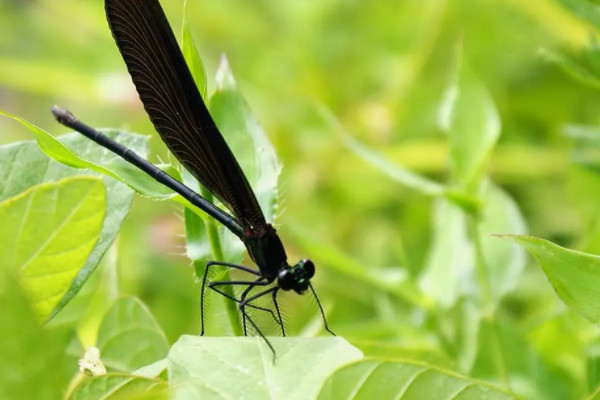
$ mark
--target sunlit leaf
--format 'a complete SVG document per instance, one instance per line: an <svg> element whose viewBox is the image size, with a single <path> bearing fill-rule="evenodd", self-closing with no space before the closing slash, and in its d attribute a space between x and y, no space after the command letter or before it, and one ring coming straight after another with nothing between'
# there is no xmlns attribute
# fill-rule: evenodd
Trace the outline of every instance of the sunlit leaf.
<svg viewBox="0 0 600 400"><path fill-rule="evenodd" d="M53 311L85 263L100 235L104 218L106 202L104 185L100 179L91 177L71 177L55 183L46 183L35 186L17 196L0 203L0 218L3 222L0 232L0 253L3 259L2 267L18 273L26 291L31 297L39 319L46 319Z"/></svg>
<svg viewBox="0 0 600 400"><path fill-rule="evenodd" d="M70 168L47 157L39 148L35 141L27 141L7 145L0 147L0 200L11 197L37 184L47 182L55 182L66 177L80 175L102 175L94 171ZM94 248L69 289L55 309L53 315L57 312L75 296L96 268L102 257L114 241L129 210L133 196L132 190L125 185L111 178L105 177L103 181L106 189L106 210L105 219L100 236ZM61 135L60 140L77 150L78 153L95 162L102 163L117 156L104 150L95 143L77 133ZM144 156L147 152L146 138L136 135L113 132L106 132L109 136ZM77 319L77 315L72 313L71 318ZM86 307L87 303L82 305L81 312Z"/></svg>
<svg viewBox="0 0 600 400"><path fill-rule="evenodd" d="M184 336L173 346L168 356L170 383L175 386L179 398L194 398L217 399L225 398L272 399L310 399L315 397L323 383L335 369L347 363L362 358L361 352L340 338L268 338L276 352L276 359L274 363L272 353L262 339L255 337L219 338Z"/></svg>

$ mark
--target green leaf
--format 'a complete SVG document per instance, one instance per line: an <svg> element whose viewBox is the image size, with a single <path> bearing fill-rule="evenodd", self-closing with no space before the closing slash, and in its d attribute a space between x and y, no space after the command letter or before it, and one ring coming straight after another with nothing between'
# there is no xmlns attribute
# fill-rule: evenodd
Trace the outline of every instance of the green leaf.
<svg viewBox="0 0 600 400"><path fill-rule="evenodd" d="M195 269L198 276L202 276L206 263L212 259L211 247L207 239L207 233L204 219L187 208L184 211L184 216L186 231L186 255L197 265Z"/></svg>
<svg viewBox="0 0 600 400"><path fill-rule="evenodd" d="M153 363L142 367L134 371L133 375L145 377L149 378L153 378L166 377L167 369L167 362L166 358L157 361Z"/></svg>
<svg viewBox="0 0 600 400"><path fill-rule="evenodd" d="M433 220L434 224L433 231L433 238L424 269L419 281L421 289L428 295L437 300L438 304L448 308L455 304L461 294L466 292L472 288L474 269L474 258L471 245L468 239L466 216L460 208L445 199L438 199L434 205Z"/></svg>
<svg viewBox="0 0 600 400"><path fill-rule="evenodd" d="M468 217L462 209L445 199L441 199L435 204L434 219L434 237L424 271L420 278L420 285L424 292L436 300L444 307L452 307L461 296L474 294L477 283L475 267L476 257L472 235L467 230ZM506 232L517 233L525 233L526 229L525 222L514 200L498 187L488 183L481 195L483 206L476 234L481 246L492 297L498 300L515 286L526 264L526 258L524 252L514 245L501 245L496 238L490 235Z"/></svg>
<svg viewBox="0 0 600 400"><path fill-rule="evenodd" d="M540 264L544 272L557 293L567 306L579 313L594 323L600 322L600 308L597 303L600 296L600 257L598 256L564 248L544 239L528 236L517 236L503 235L503 237L521 245L531 253Z"/></svg>
<svg viewBox="0 0 600 400"><path fill-rule="evenodd" d="M511 389L527 399L557 400L582 398L581 384L573 385L572 377L579 376L582 369L581 337L590 334L584 330L592 329L585 321L572 313L566 313L567 317L564 322L568 327L560 332L552 333L548 331L549 325L553 325L552 320L539 320L541 324L534 324L530 329L524 330L521 322L500 314L492 318L483 318L476 337L471 340L476 343L475 363L468 372L470 376L483 379L508 382ZM559 341L552 340L555 333L560 337ZM569 347L576 352L565 352L565 347ZM576 376L569 373L570 369L577 370ZM551 315L561 317L555 311ZM545 351L540 347L548 347Z"/></svg>
<svg viewBox="0 0 600 400"><path fill-rule="evenodd" d="M217 72L217 90L210 99L209 108L210 112L243 170L251 185L267 221L273 221L275 214L277 194L277 182L281 169L280 165L274 150L267 137L250 110L237 87L226 58L223 57Z"/></svg>
<svg viewBox="0 0 600 400"><path fill-rule="evenodd" d="M478 229L479 238L489 280L492 297L498 300L515 288L527 263L526 253L519 247L509 243L501 243L493 234L508 232L515 234L524 234L528 231L525 220L515 200L499 187L490 183L486 188L483 197L485 204Z"/></svg>
<svg viewBox="0 0 600 400"><path fill-rule="evenodd" d="M10 271L18 272L26 291L32 299L38 318L45 319L53 312L88 258L98 239L102 228L106 204L104 185L100 179L91 177L73 177L54 183L39 184L17 196L0 203L0 220L4 222L0 230L0 251L3 261L2 267Z"/></svg>
<svg viewBox="0 0 600 400"><path fill-rule="evenodd" d="M54 161L46 156L39 148L35 141L27 141L0 146L0 201L13 196L35 185L46 182L55 182L66 177L91 174L101 176L101 174L86 170L75 169ZM130 208L133 196L132 190L125 185L111 178L105 177L103 181L106 189L106 212L101 234L94 248L69 289L55 309L51 317L55 314L76 295L98 265L102 257L114 241ZM111 153L102 150L97 144L77 133L60 136L60 140L87 158L99 163L106 162L117 156ZM139 135L117 132L105 132L112 138L143 155L147 153L147 138ZM78 315L71 315L71 318L77 319Z"/></svg>
<svg viewBox="0 0 600 400"><path fill-rule="evenodd" d="M443 186L408 169L396 162L393 162L383 155L369 148L355 139L349 134L345 130L329 109L321 105L318 108L319 113L328 123L332 129L340 135L345 145L349 148L365 162L375 168L395 181L405 186L424 194L434 196L443 194Z"/></svg>
<svg viewBox="0 0 600 400"><path fill-rule="evenodd" d="M60 365L62 357L47 334L36 320L36 314L32 309L17 279L12 278L12 273L0 269L0 335L1 339L0 344L0 398L7 399L50 400L62 398L63 385L67 383L67 377L60 377L61 370Z"/></svg>
<svg viewBox="0 0 600 400"><path fill-rule="evenodd" d="M198 53L192 34L188 19L188 5L187 0L184 3L184 14L182 38L182 50L184 57L191 72L197 87L199 90L202 97L206 100L207 92L207 77L203 63Z"/></svg>
<svg viewBox="0 0 600 400"><path fill-rule="evenodd" d="M600 89L600 47L593 37L589 47L581 49L581 54L577 55L569 54L565 52L556 51L544 48L539 53L544 60L557 66L566 74L583 85L596 89Z"/></svg>
<svg viewBox="0 0 600 400"><path fill-rule="evenodd" d="M4 115L17 121L31 131L35 136L38 144L44 153L59 162L75 168L87 168L119 180L132 188L139 194L157 199L169 199L174 197L175 195L171 190L153 179L145 173L123 159L115 155L100 162L94 162L84 155L78 153L76 149L71 148L40 128L18 117L2 111L0 111L0 115ZM99 149L99 152L106 152L109 150ZM185 202L182 198L177 201Z"/></svg>
<svg viewBox="0 0 600 400"><path fill-rule="evenodd" d="M347 363L362 358L361 352L340 338L268 338L276 352L276 360L273 364L273 355L262 339L257 337L216 338L206 337L184 336L172 348L168 356L170 382L176 389L179 399L193 399L199 398L208 399L237 398L260 399L310 399L315 397L326 378L337 368Z"/></svg>
<svg viewBox="0 0 600 400"><path fill-rule="evenodd" d="M600 400L600 386L586 399L589 400Z"/></svg>
<svg viewBox="0 0 600 400"><path fill-rule="evenodd" d="M481 400L493 400L516 399L516 395L506 392L501 389L488 384L422 364L371 360L364 360L345 366L338 370L328 379L319 395L318 400L339 399L380 399L417 400L426 399Z"/></svg>
<svg viewBox="0 0 600 400"><path fill-rule="evenodd" d="M500 118L493 101L486 89L469 68L465 61L460 59L454 80L447 89L439 113L439 122L442 129L448 134L450 145L450 153L456 179L467 187L476 182L479 177L483 164L500 135Z"/></svg>
<svg viewBox="0 0 600 400"><path fill-rule="evenodd" d="M78 386L69 396L67 400L155 400L165 400L169 399L169 394L168 385L164 382L160 380L124 374L107 374L100 376L88 379Z"/></svg>
<svg viewBox="0 0 600 400"><path fill-rule="evenodd" d="M573 140L574 146L571 157L574 162L581 165L598 174L600 170L600 131L597 127L589 125L571 125L573 124L565 126L563 134Z"/></svg>
<svg viewBox="0 0 600 400"><path fill-rule="evenodd" d="M164 333L147 308L136 298L129 297L117 300L105 316L99 329L97 346L100 350L103 363L109 369L129 372L154 362L166 357L169 348L169 344Z"/></svg>

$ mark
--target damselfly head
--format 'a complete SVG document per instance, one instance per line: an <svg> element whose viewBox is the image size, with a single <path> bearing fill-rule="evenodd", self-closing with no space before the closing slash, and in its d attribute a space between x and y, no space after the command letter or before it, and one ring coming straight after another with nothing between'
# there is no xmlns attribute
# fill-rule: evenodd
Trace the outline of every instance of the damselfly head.
<svg viewBox="0 0 600 400"><path fill-rule="evenodd" d="M315 268L313 262L307 259L303 259L294 266L286 265L279 270L278 275L278 286L284 290L294 290L296 293L301 294L307 290L310 284L310 279L314 276Z"/></svg>

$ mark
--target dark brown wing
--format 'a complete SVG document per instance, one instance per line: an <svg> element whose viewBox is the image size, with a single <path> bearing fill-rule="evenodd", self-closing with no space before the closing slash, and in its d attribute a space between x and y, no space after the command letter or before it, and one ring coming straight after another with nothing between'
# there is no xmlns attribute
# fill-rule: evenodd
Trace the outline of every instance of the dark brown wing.
<svg viewBox="0 0 600 400"><path fill-rule="evenodd" d="M159 134L175 157L210 191L231 210L243 226L253 229L266 224L264 216L253 192L237 161L218 130L203 101L158 0L105 0L105 7L109 25L146 111Z"/></svg>

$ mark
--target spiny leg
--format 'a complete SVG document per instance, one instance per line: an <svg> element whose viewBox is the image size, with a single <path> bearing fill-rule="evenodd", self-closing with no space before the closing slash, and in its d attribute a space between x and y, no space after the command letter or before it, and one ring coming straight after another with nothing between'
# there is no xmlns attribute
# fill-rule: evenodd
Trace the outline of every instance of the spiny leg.
<svg viewBox="0 0 600 400"><path fill-rule="evenodd" d="M228 281L219 281L217 282L213 282L209 283L209 288L230 300L231 300L239 304L242 300L234 297L216 288L216 286L235 285L249 285L251 288L258 285L252 285L253 282ZM278 322L277 318L273 312L273 311L267 308L249 304L247 306L252 308L270 313L274 320Z"/></svg>
<svg viewBox="0 0 600 400"><path fill-rule="evenodd" d="M249 285L243 292L241 296L240 297L240 303L245 301L245 299L250 291L257 285ZM240 313L242 314L243 328L244 332L244 336L248 336L247 335L246 316L245 309ZM273 317L277 320L275 316L272 312L273 311L269 310L273 315ZM262 277L258 280L263 279ZM250 305L249 305L247 306L252 306Z"/></svg>
<svg viewBox="0 0 600 400"><path fill-rule="evenodd" d="M262 277L254 281L221 281L213 282L209 283L209 288L213 290L227 298L239 304L243 302L248 292L257 286L266 286L270 284L270 282L260 282L266 278ZM244 291L240 299L235 298L222 291L217 288L217 286L223 286L225 285L240 285L238 286L246 285L248 286ZM272 316L276 323L280 323L273 311L267 308L251 304L244 304L244 306L247 306L251 308L267 312ZM242 316L243 324L244 335L247 336L246 317L246 313L242 312Z"/></svg>
<svg viewBox="0 0 600 400"><path fill-rule="evenodd" d="M322 306L318 297L312 285L309 282L309 286L313 294L316 301L322 317L325 329L326 329L331 335L336 336L329 328L326 319Z"/></svg>
<svg viewBox="0 0 600 400"><path fill-rule="evenodd" d="M283 324L282 317L280 311L279 306L277 302L276 296L279 291L280 290L275 290L274 292L273 290L272 297L273 301L277 314L279 322L279 324L281 327L282 332L282 336L285 337L284 322Z"/></svg>
<svg viewBox="0 0 600 400"><path fill-rule="evenodd" d="M238 307L239 307L241 313L245 315L245 306L250 302L269 293L278 291L279 287L275 286L268 289L264 291L250 297L239 303ZM276 353L272 345L265 336L255 323L250 316L246 314L248 320L254 328L258 334L267 344L273 353L273 360L275 363L275 357Z"/></svg>
<svg viewBox="0 0 600 400"><path fill-rule="evenodd" d="M243 271L258 276L260 276L259 272L247 267L240 265L229 263L223 262L211 261L208 262L203 276L201 288L201 331L200 336L204 336L205 327L204 322L204 304L205 288L209 270L213 266L222 266ZM237 301L234 297L232 300ZM226 295L222 291L221 294Z"/></svg>
<svg viewBox="0 0 600 400"><path fill-rule="evenodd" d="M282 331L282 336L286 337L285 336L284 326L277 301L276 300L276 295L278 292L278 290L273 290L273 300L277 313L276 317L273 311L262 307L255 306L251 304L245 304L246 306L263 310L268 311L272 316L277 324L281 327ZM244 291L240 297L240 302L244 302L248 294L253 288L258 285L249 286ZM243 322L244 334L247 335L246 326L246 313L242 313Z"/></svg>

